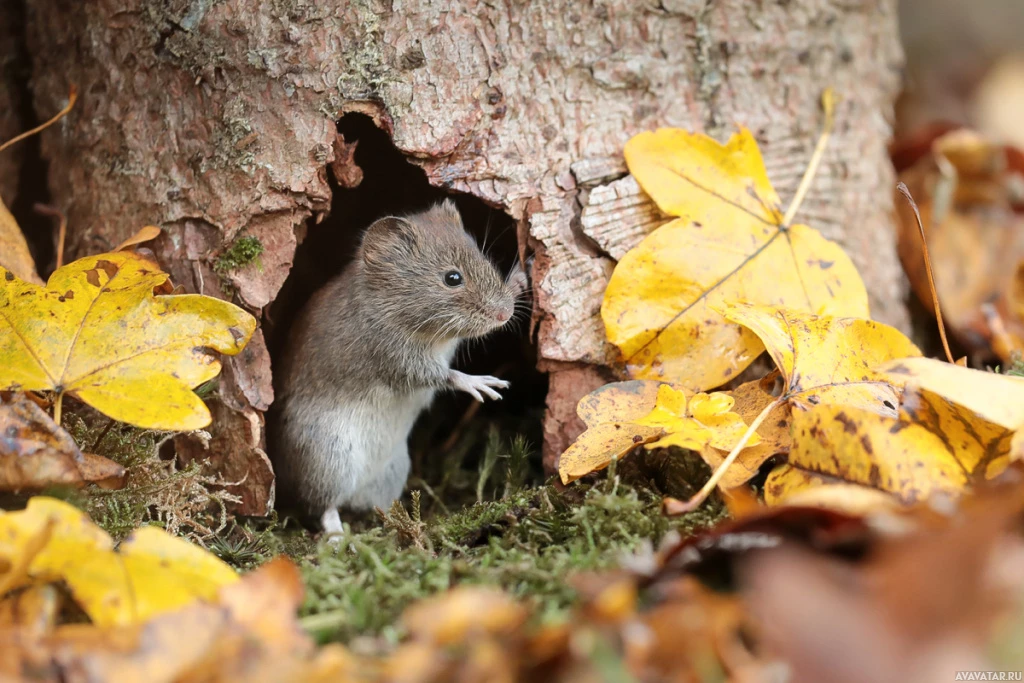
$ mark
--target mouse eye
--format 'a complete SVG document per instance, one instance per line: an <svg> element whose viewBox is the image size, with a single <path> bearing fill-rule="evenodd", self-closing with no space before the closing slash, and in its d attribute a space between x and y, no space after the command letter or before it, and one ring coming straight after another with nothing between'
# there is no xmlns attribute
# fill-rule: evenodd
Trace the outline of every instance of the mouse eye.
<svg viewBox="0 0 1024 683"><path fill-rule="evenodd" d="M453 270L444 274L444 283L449 287L458 287L464 285L464 280L461 273Z"/></svg>

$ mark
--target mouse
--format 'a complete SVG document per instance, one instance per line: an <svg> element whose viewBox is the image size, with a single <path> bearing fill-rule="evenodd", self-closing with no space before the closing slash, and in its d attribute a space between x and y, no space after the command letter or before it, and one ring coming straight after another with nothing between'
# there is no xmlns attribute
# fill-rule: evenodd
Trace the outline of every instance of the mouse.
<svg viewBox="0 0 1024 683"><path fill-rule="evenodd" d="M352 261L308 301L293 325L287 342L278 394L276 442L272 455L280 492L298 503L304 513L318 518L327 539L337 540L343 531L338 508L356 510L387 509L403 492L411 466L407 440L416 419L440 390L464 391L478 401L499 400L510 383L496 377L469 375L451 367L459 342L488 335L509 323L528 284L525 272L518 264L506 278L465 229L455 203L448 199L416 214L382 217L365 230Z"/></svg>

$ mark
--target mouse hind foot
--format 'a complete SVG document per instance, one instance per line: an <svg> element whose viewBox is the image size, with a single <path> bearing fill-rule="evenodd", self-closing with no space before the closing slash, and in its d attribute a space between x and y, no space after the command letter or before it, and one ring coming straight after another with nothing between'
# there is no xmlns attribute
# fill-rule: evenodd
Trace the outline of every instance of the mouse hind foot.
<svg viewBox="0 0 1024 683"><path fill-rule="evenodd" d="M339 513L338 508L332 506L325 511L321 517L321 524L323 528L324 536L332 545L337 545L340 541L343 535L343 528Z"/></svg>

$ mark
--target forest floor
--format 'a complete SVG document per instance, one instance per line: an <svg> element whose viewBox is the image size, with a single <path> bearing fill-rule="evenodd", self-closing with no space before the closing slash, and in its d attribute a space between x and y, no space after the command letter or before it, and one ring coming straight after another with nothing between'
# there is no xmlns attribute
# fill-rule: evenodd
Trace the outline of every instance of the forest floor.
<svg viewBox="0 0 1024 683"><path fill-rule="evenodd" d="M502 437L497 425L480 425L411 479L405 498L386 512L347 516L345 537L334 547L290 516L274 514L267 518L236 519L222 509L223 497L196 465L182 470L157 455L163 435L70 414L65 423L78 443L95 444L94 451L129 467L128 487L86 496L71 489L46 492L80 506L118 540L141 525L155 523L198 542L238 569L249 570L282 553L292 557L301 567L307 592L301 615L302 626L322 642L341 641L375 653L388 650L403 637L399 616L410 603L464 582L499 586L531 605L535 618L546 624L566 618L576 595L573 576L615 566L631 554L644 551L673 530L687 536L724 518L725 508L714 500L690 515L670 519L661 513L662 495L690 495L689 482L706 480L707 470L700 460L665 454L626 460L616 470L592 475L564 489L542 475L539 453L514 432Z"/></svg>

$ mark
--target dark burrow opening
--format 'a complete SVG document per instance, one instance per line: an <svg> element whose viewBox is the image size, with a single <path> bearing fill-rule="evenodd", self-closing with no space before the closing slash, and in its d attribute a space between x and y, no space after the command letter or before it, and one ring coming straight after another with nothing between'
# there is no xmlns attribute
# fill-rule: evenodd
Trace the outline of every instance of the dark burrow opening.
<svg viewBox="0 0 1024 683"><path fill-rule="evenodd" d="M298 246L290 275L264 317L263 328L274 367L280 367L292 323L312 294L345 268L353 256L362 232L379 217L416 212L450 197L456 203L464 224L504 273L510 272L519 257L515 220L471 195L446 191L430 185L423 170L406 159L386 133L364 114L346 114L337 124L346 144L357 143L353 161L362 170L362 179L356 187L344 187L328 172L333 197L330 214L318 224L310 220ZM409 441L413 464L408 489L421 488L429 493L422 498L425 513L475 501L484 451L510 452L517 437L530 445L528 480L539 482L543 476L540 458L541 428L547 385L547 376L536 370L536 349L529 335L529 311L519 311L513 323L482 339L463 342L452 365L467 373L496 375L512 383L503 393L503 400L478 404L465 393L441 392L417 422ZM273 443L276 416L272 407L268 415L269 443Z"/></svg>
<svg viewBox="0 0 1024 683"><path fill-rule="evenodd" d="M33 208L38 204L47 206L51 199L47 178L48 163L41 154L41 135L34 135L17 143L21 157L16 193L8 207L25 236L38 273L45 280L55 266L55 252L56 220L41 213ZM16 106L14 114L22 131L30 130L42 122L34 107L30 84L32 63L26 42L26 2L11 2L5 12L13 27L6 35L15 42L10 54L14 57L0 66L6 72L15 90L9 94Z"/></svg>

